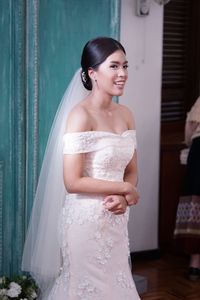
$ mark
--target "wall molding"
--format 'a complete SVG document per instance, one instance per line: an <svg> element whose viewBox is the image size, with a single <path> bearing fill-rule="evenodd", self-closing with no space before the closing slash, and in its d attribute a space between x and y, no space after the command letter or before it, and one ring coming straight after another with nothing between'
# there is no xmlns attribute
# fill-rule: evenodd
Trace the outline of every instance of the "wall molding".
<svg viewBox="0 0 200 300"><path fill-rule="evenodd" d="M39 5L38 0L32 0L28 1L27 0L26 13L26 79L27 84L26 89L26 111L27 119L26 126L27 130L26 159L26 168L27 172L26 181L26 191L25 214L25 232L27 228L33 202L34 196L36 190L38 178L38 164L39 124L39 82L39 41L38 37L39 23Z"/></svg>
<svg viewBox="0 0 200 300"><path fill-rule="evenodd" d="M4 243L3 240L3 161L0 161L0 272L2 272L3 266L3 247Z"/></svg>
<svg viewBox="0 0 200 300"><path fill-rule="evenodd" d="M146 250L142 251L132 252L130 254L132 262L134 263L134 261L143 260L143 261L146 260L155 260L160 258L161 256L161 252L159 248L155 248L157 249Z"/></svg>
<svg viewBox="0 0 200 300"><path fill-rule="evenodd" d="M23 236L24 218L23 214L24 210L25 188L24 182L25 182L26 169L25 162L25 150L26 136L24 128L25 120L25 101L24 103L25 95L25 8L26 2L23 0L18 0L13 3L13 12L14 20L13 33L14 45L13 43L14 51L14 57L12 58L14 62L14 96L13 100L14 104L13 123L14 133L13 139L14 143L13 154L15 157L13 160L13 168L15 176L14 181L14 200L12 204L10 204L12 208L13 221L12 234L12 260L10 270L11 273L19 272L20 266L20 260L23 244Z"/></svg>
<svg viewBox="0 0 200 300"><path fill-rule="evenodd" d="M116 39L119 39L120 37L120 20L121 4L121 0L111 0L110 3L110 32L112 37Z"/></svg>

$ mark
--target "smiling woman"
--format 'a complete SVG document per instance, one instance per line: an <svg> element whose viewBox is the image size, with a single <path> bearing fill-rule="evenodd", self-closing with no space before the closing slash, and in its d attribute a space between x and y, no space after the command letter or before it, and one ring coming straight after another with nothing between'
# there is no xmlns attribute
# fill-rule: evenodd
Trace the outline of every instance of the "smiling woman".
<svg viewBox="0 0 200 300"><path fill-rule="evenodd" d="M82 70L77 72L64 98L55 122L49 144L49 148L55 147L55 152L50 156L47 149L45 172L41 174L38 189L38 203L43 199L44 204L40 211L40 216L38 221L37 206L33 208L33 215L26 242L23 259L23 269L31 272L42 290L41 299L56 300L91 300L104 300L139 299L128 262L129 248L127 226L129 211L129 206L137 204L139 196L136 189L137 181L136 136L134 121L132 114L128 108L112 101L112 96L119 96L123 94L125 83L128 77L126 55L123 46L117 41L111 38L101 37L89 41L84 48L81 61ZM37 230L31 230L38 225ZM79 102L75 106L74 100ZM51 160L53 165L48 166Z"/></svg>

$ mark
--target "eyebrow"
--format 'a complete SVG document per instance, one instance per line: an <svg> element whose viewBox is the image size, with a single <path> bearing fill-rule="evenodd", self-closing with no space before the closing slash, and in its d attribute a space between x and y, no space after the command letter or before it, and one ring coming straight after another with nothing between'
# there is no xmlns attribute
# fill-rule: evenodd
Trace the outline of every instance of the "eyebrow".
<svg viewBox="0 0 200 300"><path fill-rule="evenodd" d="M120 62L118 61L110 61L111 64L120 64ZM127 60L123 62L123 64L127 64L129 62Z"/></svg>

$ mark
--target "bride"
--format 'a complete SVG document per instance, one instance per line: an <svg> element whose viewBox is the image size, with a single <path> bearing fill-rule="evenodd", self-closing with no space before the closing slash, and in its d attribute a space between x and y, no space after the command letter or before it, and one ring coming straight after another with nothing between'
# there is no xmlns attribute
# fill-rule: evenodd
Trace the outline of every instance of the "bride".
<svg viewBox="0 0 200 300"><path fill-rule="evenodd" d="M84 47L81 60L82 69L77 71L61 102L50 134L40 175L30 222L24 248L22 263L22 269L31 273L41 289L40 299L59 300L139 300L128 262L129 248L127 226L129 211L129 206L136 204L139 197L136 189L137 181L136 138L135 126L132 114L128 108L112 101L112 96L121 96L128 76L128 64L123 46L116 40L106 37L99 37L88 42Z"/></svg>

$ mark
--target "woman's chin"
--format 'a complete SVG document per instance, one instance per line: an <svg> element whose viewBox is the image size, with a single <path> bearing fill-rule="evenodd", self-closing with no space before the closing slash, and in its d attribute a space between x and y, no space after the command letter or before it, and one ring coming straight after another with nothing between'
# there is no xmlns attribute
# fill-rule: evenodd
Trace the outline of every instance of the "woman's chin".
<svg viewBox="0 0 200 300"><path fill-rule="evenodd" d="M124 92L124 90L120 90L122 91L118 91L115 95L116 96L122 96Z"/></svg>

